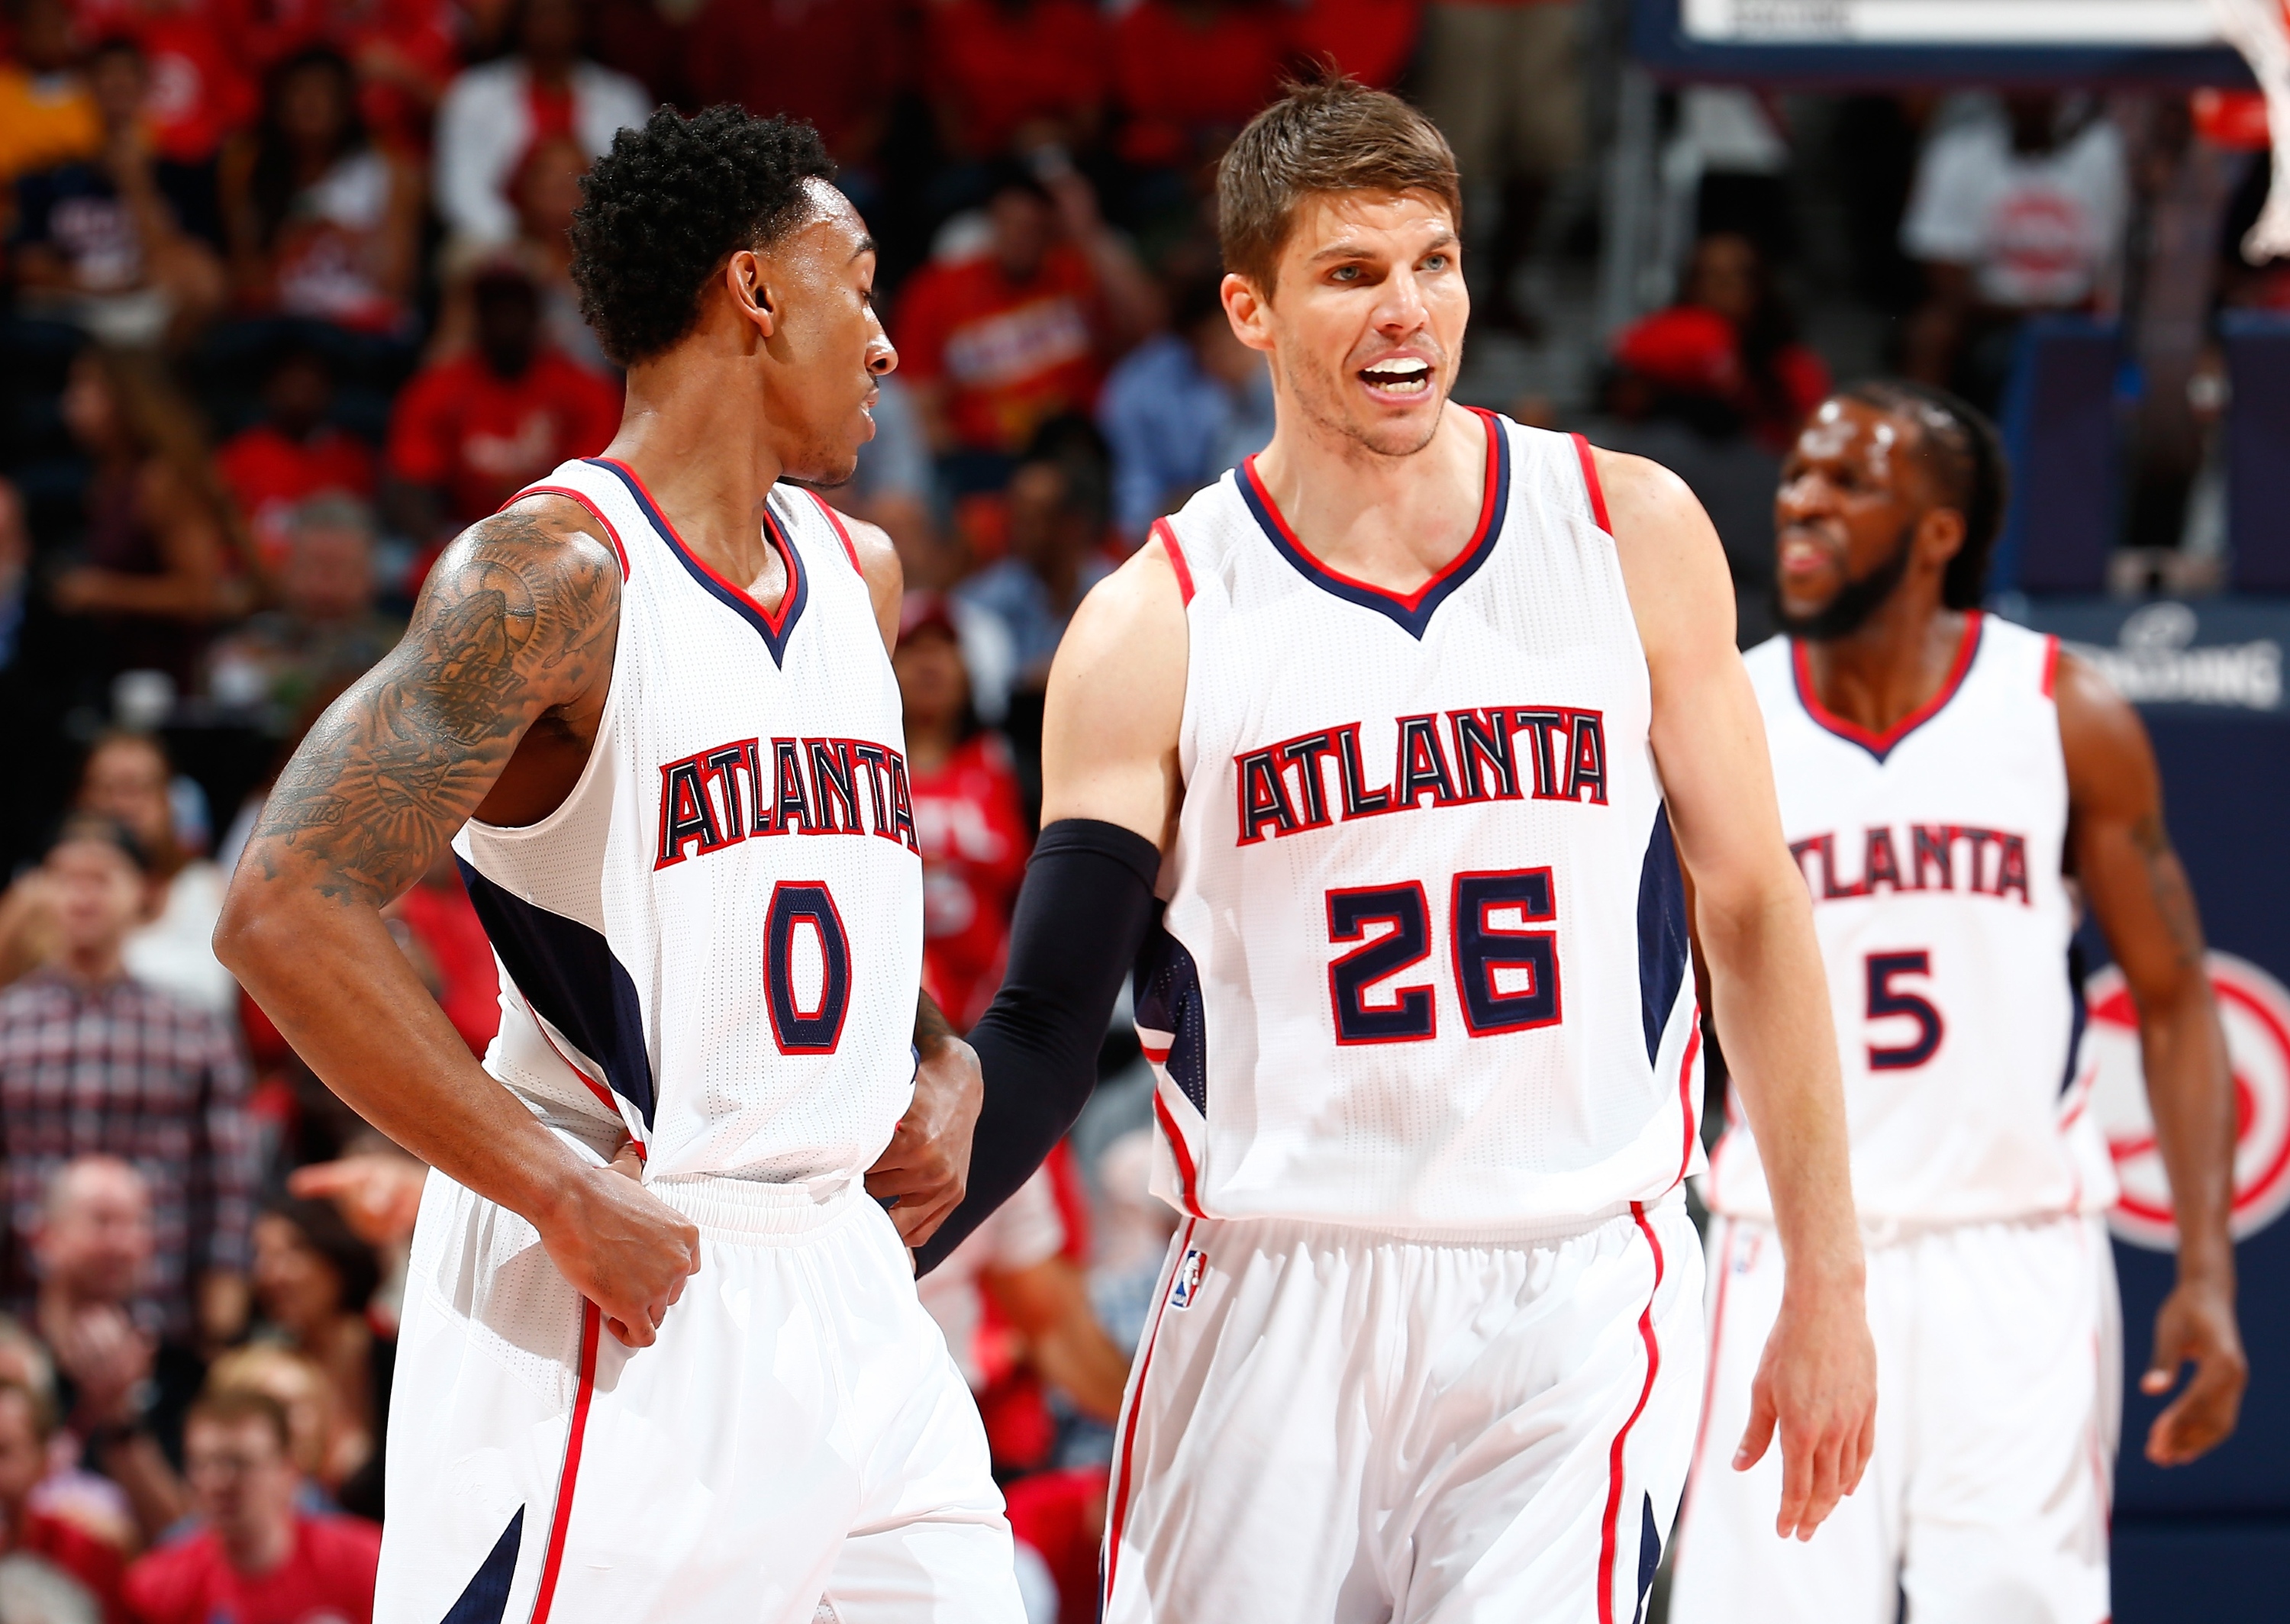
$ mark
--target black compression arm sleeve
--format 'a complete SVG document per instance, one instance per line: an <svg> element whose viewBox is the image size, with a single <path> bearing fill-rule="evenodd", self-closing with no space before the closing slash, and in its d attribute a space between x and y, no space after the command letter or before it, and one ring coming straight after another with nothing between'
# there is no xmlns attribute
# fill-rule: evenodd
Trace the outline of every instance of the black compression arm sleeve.
<svg viewBox="0 0 2290 1624"><path fill-rule="evenodd" d="M1029 1179L1077 1116L1096 1084L1096 1060L1123 979L1130 972L1151 918L1159 852L1153 844L1129 829L1100 820L1059 820L1044 830L1030 860L1013 915L1006 976L991 1006L967 1036L981 1062L985 1091L963 1201L918 1254L918 1272L926 1273Z"/></svg>

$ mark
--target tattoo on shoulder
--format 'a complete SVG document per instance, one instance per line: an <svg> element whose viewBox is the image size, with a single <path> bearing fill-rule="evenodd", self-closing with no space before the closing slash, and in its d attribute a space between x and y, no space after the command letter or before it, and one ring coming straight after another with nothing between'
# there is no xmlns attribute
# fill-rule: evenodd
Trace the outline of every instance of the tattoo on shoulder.
<svg viewBox="0 0 2290 1624"><path fill-rule="evenodd" d="M415 880L476 806L527 729L541 713L578 695L609 663L619 619L621 574L610 551L585 531L527 509L500 513L471 527L447 549L423 588L404 640L321 719L269 792L250 847L268 877L302 868L323 893L342 900L389 900Z"/></svg>

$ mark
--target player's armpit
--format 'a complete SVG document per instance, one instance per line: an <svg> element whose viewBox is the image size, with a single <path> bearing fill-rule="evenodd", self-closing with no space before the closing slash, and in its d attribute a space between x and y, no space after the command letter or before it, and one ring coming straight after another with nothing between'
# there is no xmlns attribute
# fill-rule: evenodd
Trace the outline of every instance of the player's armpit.
<svg viewBox="0 0 2290 1624"><path fill-rule="evenodd" d="M2191 1461L2233 1432L2248 1370L2235 1317L2235 1268L2229 1227L2235 1134L2232 1077L2204 961L2204 939L2193 894L2163 821L2159 776L2148 737L2134 710L2091 667L2063 655L2054 684L2070 798L2069 845L2071 865L2133 995L2139 1017L2142 1060L2158 1143L2168 1175L2180 1237L2178 1282L2158 1312L2150 1366L2140 1385L2150 1396L2168 1392L2187 1362L2196 1364L2195 1377L2151 1426L2145 1452L2158 1465Z"/></svg>
<svg viewBox="0 0 2290 1624"><path fill-rule="evenodd" d="M588 528L594 523L578 505L558 498L532 498L472 526L447 548L425 584L405 638L323 716L268 793L241 869L268 883L292 877L336 900L381 905L402 894L484 799L526 732L545 711L572 702L607 680L618 621L621 576L614 553Z"/></svg>

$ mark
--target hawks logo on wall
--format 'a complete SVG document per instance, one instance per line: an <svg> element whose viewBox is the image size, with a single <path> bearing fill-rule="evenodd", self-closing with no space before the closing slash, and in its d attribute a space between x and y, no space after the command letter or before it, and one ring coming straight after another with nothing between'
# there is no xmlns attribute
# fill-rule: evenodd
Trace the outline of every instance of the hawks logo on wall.
<svg viewBox="0 0 2290 1624"><path fill-rule="evenodd" d="M2290 992L2262 969L2233 955L2213 951L2206 962L2227 1041L2235 1089L2237 1136L2231 1228L2236 1239L2246 1237L2274 1221L2290 1204ZM2124 1241L2166 1251L2176 1244L2168 1188L2144 1088L2135 1010L2121 972L2110 965L2090 979L2086 989L2091 1020L2082 1064L2094 1074L2090 1108L2106 1140L2121 1187L2121 1197L2110 1216L2112 1231Z"/></svg>

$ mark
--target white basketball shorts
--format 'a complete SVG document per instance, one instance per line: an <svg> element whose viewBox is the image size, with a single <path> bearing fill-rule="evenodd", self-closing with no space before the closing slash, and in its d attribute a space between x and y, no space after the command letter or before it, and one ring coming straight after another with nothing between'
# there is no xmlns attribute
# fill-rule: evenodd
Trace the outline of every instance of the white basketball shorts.
<svg viewBox="0 0 2290 1624"><path fill-rule="evenodd" d="M1276 1220L1190 1220L1178 1230L1133 1372L1116 1451L1107 1539L1107 1624L1627 1624L1637 1618L1682 1487L1702 1378L1701 1252L1680 1197L1565 1234L1486 1244L1402 1239L1367 1231Z"/></svg>
<svg viewBox="0 0 2290 1624"><path fill-rule="evenodd" d="M386 1528L374 1615L377 1624L1021 1624L1012 1543L977 1411L916 1293L909 1256L887 1215L856 1183L823 1204L799 1188L721 1179L656 1183L652 1188L700 1226L703 1262L647 1349L624 1348L558 1272L524 1220L431 1172L415 1236L389 1420Z"/></svg>
<svg viewBox="0 0 2290 1624"><path fill-rule="evenodd" d="M1903 1594L1909 1620L1962 1624L2100 1624L2110 1616L2108 1516L2120 1399L2119 1310L2108 1240L2100 1218L2072 1216L1932 1229L1867 1249L1867 1299L1878 1362L1878 1441L1862 1484L1805 1543L1775 1536L1782 1476L1778 1445L1747 1474L1731 1469L1731 1456L1747 1423L1751 1382L1779 1308L1784 1270L1773 1229L1759 1223L1718 1217L1709 1230L1711 1347L1709 1399L1677 1542L1671 1624L1893 1624Z"/></svg>

